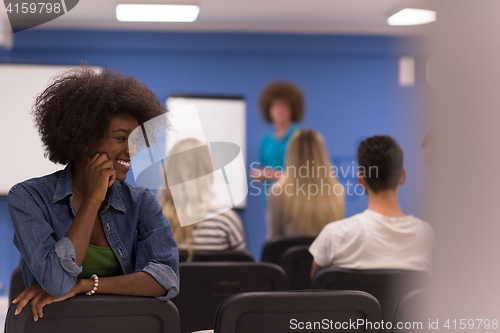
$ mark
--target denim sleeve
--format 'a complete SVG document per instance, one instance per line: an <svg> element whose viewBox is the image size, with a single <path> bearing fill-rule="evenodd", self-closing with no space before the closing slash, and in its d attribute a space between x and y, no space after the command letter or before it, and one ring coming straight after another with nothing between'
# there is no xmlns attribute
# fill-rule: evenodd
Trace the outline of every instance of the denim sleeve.
<svg viewBox="0 0 500 333"><path fill-rule="evenodd" d="M137 244L135 271L142 271L149 274L161 285L167 290L167 294L157 299L165 301L176 296L179 292L179 255L177 245L174 238L170 224L163 214L161 207L152 193L148 189L144 195L144 199L140 213L140 220L138 225Z"/></svg>
<svg viewBox="0 0 500 333"><path fill-rule="evenodd" d="M30 193L20 185L15 185L10 191L8 195L8 206L14 230L14 242L21 254L34 278L46 292L54 296L58 297L66 295L75 287L77 279L77 275L81 272L81 268L75 262L75 251L72 243L69 239L65 237L57 241L53 238L54 231L51 225L47 220L42 209Z"/></svg>

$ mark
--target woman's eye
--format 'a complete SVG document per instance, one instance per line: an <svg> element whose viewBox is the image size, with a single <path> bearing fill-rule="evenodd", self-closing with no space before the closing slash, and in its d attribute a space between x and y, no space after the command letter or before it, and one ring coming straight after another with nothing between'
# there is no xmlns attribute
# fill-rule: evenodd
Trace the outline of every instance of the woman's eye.
<svg viewBox="0 0 500 333"><path fill-rule="evenodd" d="M125 142L126 140L126 138L124 137L118 137L117 139L122 142Z"/></svg>

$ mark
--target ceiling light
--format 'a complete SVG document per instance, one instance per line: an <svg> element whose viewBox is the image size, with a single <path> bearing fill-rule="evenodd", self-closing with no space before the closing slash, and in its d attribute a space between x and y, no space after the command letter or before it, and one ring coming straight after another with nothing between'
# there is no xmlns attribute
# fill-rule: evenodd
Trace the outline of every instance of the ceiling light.
<svg viewBox="0 0 500 333"><path fill-rule="evenodd" d="M165 5L143 4L119 4L116 8L116 16L118 21L125 22L195 22L200 10L198 6L192 5Z"/></svg>
<svg viewBox="0 0 500 333"><path fill-rule="evenodd" d="M406 8L389 17L387 21L389 25L397 26L412 25L418 25L430 23L436 21L436 12L428 10L410 8Z"/></svg>

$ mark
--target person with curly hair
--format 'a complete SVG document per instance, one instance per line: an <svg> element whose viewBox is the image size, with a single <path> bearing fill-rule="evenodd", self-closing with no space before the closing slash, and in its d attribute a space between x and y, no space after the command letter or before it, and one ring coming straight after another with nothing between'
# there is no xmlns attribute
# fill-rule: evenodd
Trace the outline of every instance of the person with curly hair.
<svg viewBox="0 0 500 333"><path fill-rule="evenodd" d="M17 304L17 315L30 300L35 322L42 317L44 306L83 293L90 295L96 293L147 296L154 296L164 300L174 297L179 291L178 250L170 225L155 197L148 189L133 186L125 182L134 148L129 148L130 135L140 124L164 114L166 110L149 88L134 78L106 69L99 74L88 68L80 68L59 77L37 97L33 112L45 151L45 156L55 163L66 165L65 169L49 175L24 181L12 187L8 195L8 205L14 229L14 242L23 257L22 271L26 289L12 302Z"/></svg>
<svg viewBox="0 0 500 333"><path fill-rule="evenodd" d="M303 92L295 85L288 82L275 82L268 85L261 94L260 101L260 109L265 122L273 124L274 130L265 135L260 144L259 161L259 167L257 170L253 169L250 176L258 181L273 182L281 177L284 165L284 159L287 145L293 133L299 128L298 124L302 119L305 110Z"/></svg>

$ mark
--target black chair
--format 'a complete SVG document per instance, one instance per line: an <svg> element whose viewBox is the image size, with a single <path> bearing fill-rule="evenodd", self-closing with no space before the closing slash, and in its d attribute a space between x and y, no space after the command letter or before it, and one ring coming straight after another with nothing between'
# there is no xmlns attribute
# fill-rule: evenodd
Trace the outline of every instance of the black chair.
<svg viewBox="0 0 500 333"><path fill-rule="evenodd" d="M288 280L288 290L296 290L311 289L311 280L310 276L313 259L312 255L308 251L310 245L301 245L299 246L294 246L288 249L282 256L280 265L286 272Z"/></svg>
<svg viewBox="0 0 500 333"><path fill-rule="evenodd" d="M420 271L398 270L353 270L343 269L333 266L319 270L314 277L312 283L312 289L318 289L341 290L359 290L367 292L376 297L381 305L384 323L392 321L393 316L397 303L401 297L413 290L423 287L428 283L430 276L429 272Z"/></svg>
<svg viewBox="0 0 500 333"><path fill-rule="evenodd" d="M222 262L254 262L254 258L249 252L245 251L226 250L224 251L193 251L193 257L192 262ZM179 250L179 262L186 262L189 253L185 250Z"/></svg>
<svg viewBox="0 0 500 333"><path fill-rule="evenodd" d="M227 298L218 309L215 326L215 333L260 333L293 332L297 330L311 332L340 331L373 333L379 331L368 325L361 325L355 329L349 330L350 326L342 327L342 323L358 322L360 320L381 324L382 315L379 303L373 296L361 291L334 291L316 290L311 291L259 292L238 294ZM312 329L306 329L309 322ZM336 322L339 326L335 330Z"/></svg>
<svg viewBox="0 0 500 333"><path fill-rule="evenodd" d="M400 333L421 332L426 322L425 318L427 317L425 302L427 295L425 289L421 288L410 292L401 299L398 304L395 311L392 323L392 328L391 333ZM422 323L422 327L418 327L418 323ZM403 326L408 325L410 326Z"/></svg>
<svg viewBox="0 0 500 333"><path fill-rule="evenodd" d="M210 263L181 263L179 268L181 279L181 286L179 295L172 299L179 310L181 322L181 332L185 333L200 330L213 329L217 309L224 299L236 293L255 291L274 291L286 289L286 276L284 271L277 265L266 263L217 262Z"/></svg>
<svg viewBox="0 0 500 333"><path fill-rule="evenodd" d="M267 241L264 245L261 258L261 262L267 262L274 263L279 265L281 261L282 256L286 250L293 246L302 245L310 245L314 241L315 237L296 237L294 238L280 238Z"/></svg>
<svg viewBox="0 0 500 333"><path fill-rule="evenodd" d="M21 268L20 266L15 269L11 275L10 285L9 290L9 305L25 288L25 286L22 274Z"/></svg>
<svg viewBox="0 0 500 333"><path fill-rule="evenodd" d="M153 297L141 297L106 295L96 295L91 296L79 295L63 301L50 304L44 307L44 316L35 323L29 302L19 315L14 315L16 305L11 306L7 314L5 329L5 333L16 333L20 332L27 333L63 332L80 333L104 333L115 332L126 333L147 332L170 333L179 333L179 314L174 304L170 301L162 302Z"/></svg>

